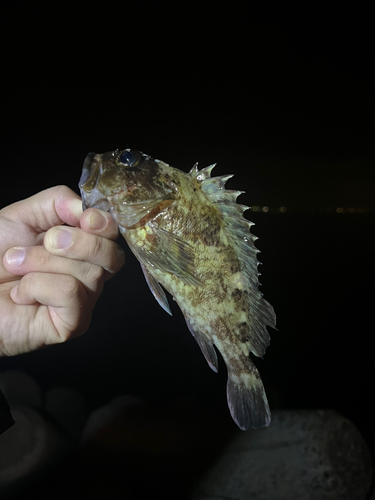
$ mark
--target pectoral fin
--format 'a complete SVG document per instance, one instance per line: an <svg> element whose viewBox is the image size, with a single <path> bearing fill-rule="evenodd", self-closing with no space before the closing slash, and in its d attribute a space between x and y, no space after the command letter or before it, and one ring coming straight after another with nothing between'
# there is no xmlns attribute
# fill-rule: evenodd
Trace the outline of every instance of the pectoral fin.
<svg viewBox="0 0 375 500"><path fill-rule="evenodd" d="M202 283L195 274L195 257L193 248L176 235L159 227L154 222L149 222L149 227L152 231L153 238L151 237L141 245L135 245L126 230L120 230L125 238L130 247L140 262L157 270L171 274L177 277L187 285L200 286Z"/></svg>
<svg viewBox="0 0 375 500"><path fill-rule="evenodd" d="M174 274L186 284L189 285L202 285L201 281L195 276L195 257L193 248L179 237L173 233L157 227L156 232L158 239L159 261L164 268Z"/></svg>

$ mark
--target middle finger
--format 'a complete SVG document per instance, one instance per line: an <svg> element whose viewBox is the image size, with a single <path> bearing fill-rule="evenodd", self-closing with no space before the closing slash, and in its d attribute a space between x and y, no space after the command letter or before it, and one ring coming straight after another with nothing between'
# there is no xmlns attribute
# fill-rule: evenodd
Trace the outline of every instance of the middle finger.
<svg viewBox="0 0 375 500"><path fill-rule="evenodd" d="M125 261L125 254L121 247L113 241L103 237L94 234L90 234L80 229L67 226L55 226L47 231L44 237L44 247L52 254L66 257L72 259L83 261L99 266L111 273L115 273L121 268Z"/></svg>

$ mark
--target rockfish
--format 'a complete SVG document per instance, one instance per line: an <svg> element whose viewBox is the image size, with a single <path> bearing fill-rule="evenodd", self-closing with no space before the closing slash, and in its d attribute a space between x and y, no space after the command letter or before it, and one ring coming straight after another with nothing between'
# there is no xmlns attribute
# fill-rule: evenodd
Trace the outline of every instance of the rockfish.
<svg viewBox="0 0 375 500"><path fill-rule="evenodd" d="M227 398L232 418L242 430L270 425L270 411L265 392L259 373L248 353L263 357L270 340L266 326L275 327L276 319L273 308L259 292L257 249L254 244L256 238L250 231L251 222L242 217L248 207L236 203L237 196L244 191L225 190L225 183L232 175L210 177L215 164L199 170L196 163L188 174L136 150L126 149L101 154L89 153L85 160L79 185L84 209L95 207L111 213L130 248L139 261L150 289L162 308L171 314L164 288L174 297L184 316L188 327L213 371L218 371L217 347L226 364L228 373Z"/></svg>

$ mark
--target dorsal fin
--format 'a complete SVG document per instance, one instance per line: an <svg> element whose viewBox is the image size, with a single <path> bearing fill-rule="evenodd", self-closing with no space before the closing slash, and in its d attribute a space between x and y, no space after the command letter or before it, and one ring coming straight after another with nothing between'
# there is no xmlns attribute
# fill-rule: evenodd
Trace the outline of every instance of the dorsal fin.
<svg viewBox="0 0 375 500"><path fill-rule="evenodd" d="M193 166L189 172L189 176L190 175L193 177L197 174L198 170L198 162L196 162Z"/></svg>
<svg viewBox="0 0 375 500"><path fill-rule="evenodd" d="M250 207L236 203L237 197L245 191L225 190L225 182L233 176L227 175L215 177L211 177L211 172L216 163L199 171L196 164L190 172L191 177L200 182L202 191L206 194L208 198L221 212L226 233L229 241L236 253L241 264L242 272L248 284L249 291L251 295L251 329L249 333L251 338L250 347L252 352L259 357L263 356L268 345L270 338L266 326L275 328L276 318L273 308L263 297L259 289L259 275L258 268L259 262L257 258L259 251L254 244L258 238L250 232L250 227L254 224L243 217L243 212Z"/></svg>
<svg viewBox="0 0 375 500"><path fill-rule="evenodd" d="M192 179L195 179L201 182L208 178L210 178L212 169L216 166L216 163L213 164L206 167L201 170L198 170L198 163L195 163L189 173Z"/></svg>

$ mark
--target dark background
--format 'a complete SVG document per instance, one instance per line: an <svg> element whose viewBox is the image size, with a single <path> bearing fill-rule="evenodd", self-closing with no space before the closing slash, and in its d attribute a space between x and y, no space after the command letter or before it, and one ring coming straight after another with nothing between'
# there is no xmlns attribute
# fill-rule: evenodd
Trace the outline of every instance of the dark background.
<svg viewBox="0 0 375 500"><path fill-rule="evenodd" d="M368 12L319 9L277 12L266 2L261 10L238 10L235 3L222 12L180 7L175 12L141 6L139 11L128 5L121 12L105 7L83 13L64 10L45 11L48 21L39 20L37 7L29 10L21 1L19 9L3 19L9 32L3 54L1 142L2 206L56 184L65 184L76 190L85 154L129 147L140 150L186 171L198 160L201 167L217 161L216 174L235 173L226 186L246 191L239 201L250 206L269 206L269 213L247 211L247 217L257 223L253 231L259 238L263 293L277 311L279 332L272 332L272 343L263 362L258 363L273 407L335 408L353 420L371 442L373 435L371 411L374 388L372 351L373 313L375 188L373 31ZM79 339L35 353L0 361L0 367L25 369L45 388L66 384L80 389L92 409L119 394L136 394L160 406L187 396L205 408L216 407L219 415L227 415L224 366L218 376L209 370L175 303L171 319L152 298L135 258L128 252L128 262L120 274L106 285L88 333Z"/></svg>

